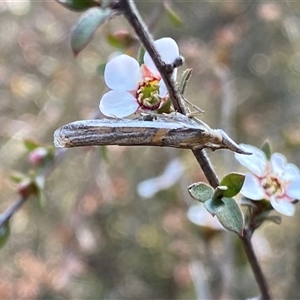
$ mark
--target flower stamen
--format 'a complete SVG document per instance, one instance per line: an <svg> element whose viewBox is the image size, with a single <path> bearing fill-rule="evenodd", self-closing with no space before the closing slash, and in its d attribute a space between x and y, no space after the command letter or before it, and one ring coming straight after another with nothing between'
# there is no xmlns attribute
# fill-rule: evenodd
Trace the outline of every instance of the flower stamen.
<svg viewBox="0 0 300 300"><path fill-rule="evenodd" d="M268 196L274 195L279 196L283 195L284 193L284 187L280 181L275 177L271 175L266 177L261 180L262 186Z"/></svg>
<svg viewBox="0 0 300 300"><path fill-rule="evenodd" d="M144 82L142 82L137 90L137 94L136 97L141 107L144 108L153 110L157 109L160 105L162 99L159 95L159 80L155 78L152 78L148 77L146 78L145 78Z"/></svg>

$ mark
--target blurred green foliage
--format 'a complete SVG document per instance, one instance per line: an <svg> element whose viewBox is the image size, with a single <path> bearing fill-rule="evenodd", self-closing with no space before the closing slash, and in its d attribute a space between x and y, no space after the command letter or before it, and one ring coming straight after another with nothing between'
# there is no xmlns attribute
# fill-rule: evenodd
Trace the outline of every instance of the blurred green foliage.
<svg viewBox="0 0 300 300"><path fill-rule="evenodd" d="M195 299L196 293L202 300L209 296L214 299L238 299L255 297L258 291L240 244L234 234L191 224L186 216L187 206L194 203L187 193L187 187L194 182L205 180L191 152L186 151L152 148L140 148L109 147L104 160L99 149L73 149L68 151L47 179L44 192L45 202L42 206L32 197L10 221L10 239L0 253L0 299ZM194 69L185 97L206 111L200 117L212 127L223 129L238 142L249 143L259 147L267 137L274 151L284 153L290 162L300 165L299 97L300 93L300 2L197 1L191 2L174 1L172 8L183 24L175 28L159 2L137 0L137 5L155 37L172 36L178 43L187 66ZM16 187L9 177L14 171L27 173L31 168L23 140L32 140L47 146L52 145L53 133L56 128L71 121L92 118L98 113L99 99L106 90L101 74L97 73L98 66L103 65L115 49L107 43L106 36L122 29L131 30L123 17L116 18L95 34L94 40L74 59L70 46L71 29L80 16L55 2L6 1L0 3L0 83L1 87L0 140L1 211L5 210L16 198ZM275 299L296 299L300 293L298 282L300 271L298 256L300 248L297 220L300 209L293 218L284 217L281 225L267 224L254 235L254 245ZM178 155L185 164L185 174L174 187L160 192L150 199L142 199L135 188L141 181L159 175L170 160ZM231 152L218 151L210 156L220 177L229 172L238 171ZM128 54L137 55L138 44L126 50Z"/></svg>

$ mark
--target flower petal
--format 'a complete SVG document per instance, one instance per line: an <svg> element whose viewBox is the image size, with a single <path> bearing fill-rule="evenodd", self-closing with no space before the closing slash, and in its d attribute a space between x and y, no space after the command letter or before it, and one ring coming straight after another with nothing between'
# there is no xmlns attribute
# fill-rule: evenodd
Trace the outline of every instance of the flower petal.
<svg viewBox="0 0 300 300"><path fill-rule="evenodd" d="M251 173L246 173L245 178L245 180L242 188L240 192L242 195L252 200L261 200L265 198L265 194L264 190L261 185L258 179Z"/></svg>
<svg viewBox="0 0 300 300"><path fill-rule="evenodd" d="M101 99L99 107L101 112L106 116L120 118L128 116L134 113L135 113L139 106L138 102L137 101L130 93L119 91L112 90L104 94Z"/></svg>
<svg viewBox="0 0 300 300"><path fill-rule="evenodd" d="M241 148L247 151L252 153L252 155L246 155L235 153L235 157L239 162L241 164L246 167L253 173L258 176L262 176L266 170L267 162L265 154L259 149L253 146L245 144L240 144Z"/></svg>
<svg viewBox="0 0 300 300"><path fill-rule="evenodd" d="M300 175L299 175L293 179L288 186L286 190L286 194L294 200L296 199L299 200L300 198Z"/></svg>
<svg viewBox="0 0 300 300"><path fill-rule="evenodd" d="M179 56L179 49L177 43L172 38L168 37L164 38L162 38L155 41L154 44L156 48L161 56L162 60L166 63L173 63L175 59Z"/></svg>
<svg viewBox="0 0 300 300"><path fill-rule="evenodd" d="M142 77L139 64L135 59L127 55L120 55L108 62L105 68L104 75L105 83L110 89L122 91L128 91L137 90L138 84L142 79Z"/></svg>
<svg viewBox="0 0 300 300"><path fill-rule="evenodd" d="M273 197L271 197L270 201L273 208L278 212L287 216L293 216L295 211L295 207L292 203L281 199L277 199Z"/></svg>
<svg viewBox="0 0 300 300"><path fill-rule="evenodd" d="M175 59L179 56L179 49L177 44L172 38L166 37L167 38L162 38L154 42L155 47L160 55L163 61L168 64L173 63ZM148 53L147 51L144 56L144 62L149 69L155 74L159 73L152 59Z"/></svg>
<svg viewBox="0 0 300 300"><path fill-rule="evenodd" d="M273 173L282 177L286 163L286 159L285 156L279 153L276 153L272 154L270 162L272 167Z"/></svg>
<svg viewBox="0 0 300 300"><path fill-rule="evenodd" d="M282 179L285 181L291 181L296 177L300 175L300 172L297 166L293 164L286 164L286 165L284 169L284 174L282 175Z"/></svg>

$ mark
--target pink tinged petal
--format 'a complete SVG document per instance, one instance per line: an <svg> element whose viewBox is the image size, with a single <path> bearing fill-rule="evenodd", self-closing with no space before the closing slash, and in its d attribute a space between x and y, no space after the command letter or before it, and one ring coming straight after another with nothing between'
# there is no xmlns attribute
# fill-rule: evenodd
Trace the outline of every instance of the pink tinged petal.
<svg viewBox="0 0 300 300"><path fill-rule="evenodd" d="M300 200L300 175L299 175L293 179L288 186L286 190L286 192L287 196L291 197L293 200L298 199Z"/></svg>
<svg viewBox="0 0 300 300"><path fill-rule="evenodd" d="M286 164L286 160L285 156L279 153L275 153L271 155L271 160L270 160L273 172L274 173L280 176L282 176Z"/></svg>
<svg viewBox="0 0 300 300"><path fill-rule="evenodd" d="M235 157L239 162L241 164L246 167L253 173L258 176L262 176L266 170L267 162L265 154L259 149L253 146L244 144L240 144L241 148L247 151L252 153L252 155L246 155L235 153Z"/></svg>
<svg viewBox="0 0 300 300"><path fill-rule="evenodd" d="M294 205L290 202L280 199L276 199L275 197L271 197L270 201L273 208L278 212L284 215L289 216L293 216L295 211L295 209Z"/></svg>
<svg viewBox="0 0 300 300"><path fill-rule="evenodd" d="M282 180L287 181L291 181L296 177L300 175L300 174L299 170L297 166L293 164L287 164L284 169L284 174L282 176Z"/></svg>
<svg viewBox="0 0 300 300"><path fill-rule="evenodd" d="M245 178L245 180L242 188L240 192L241 192L242 195L250 199L255 200L261 200L265 198L265 194L264 190L261 185L259 181L254 175L250 173L246 173Z"/></svg>
<svg viewBox="0 0 300 300"><path fill-rule="evenodd" d="M112 117L122 118L130 115L136 112L139 106L138 102L137 101L130 93L112 90L104 94L100 102L99 106L100 110L105 116Z"/></svg>
<svg viewBox="0 0 300 300"><path fill-rule="evenodd" d="M168 38L162 38L154 42L155 47L160 55L163 61L168 64L173 63L175 59L179 56L179 49L177 44L172 38L166 37ZM144 62L149 69L155 74L159 73L157 69L148 52L146 52L144 56Z"/></svg>
<svg viewBox="0 0 300 300"><path fill-rule="evenodd" d="M105 68L104 75L105 83L110 89L122 91L128 91L137 90L138 84L142 79L142 77L139 64L135 59L127 55L120 55L108 62Z"/></svg>

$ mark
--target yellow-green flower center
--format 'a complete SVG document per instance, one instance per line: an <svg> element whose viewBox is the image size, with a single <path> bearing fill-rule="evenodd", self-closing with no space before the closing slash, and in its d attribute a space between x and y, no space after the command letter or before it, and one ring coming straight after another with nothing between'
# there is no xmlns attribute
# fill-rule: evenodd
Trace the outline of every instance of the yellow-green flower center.
<svg viewBox="0 0 300 300"><path fill-rule="evenodd" d="M284 189L281 183L278 179L278 178L272 176L268 176L262 179L262 185L264 189L268 195L275 195L279 196L283 194L284 193Z"/></svg>
<svg viewBox="0 0 300 300"><path fill-rule="evenodd" d="M149 80L145 80L140 86L137 91L137 99L141 106L145 108L152 109L157 109L159 106L161 102L161 98L159 95L159 81L156 79L151 79Z"/></svg>

